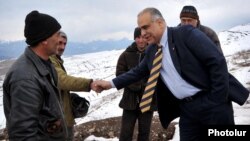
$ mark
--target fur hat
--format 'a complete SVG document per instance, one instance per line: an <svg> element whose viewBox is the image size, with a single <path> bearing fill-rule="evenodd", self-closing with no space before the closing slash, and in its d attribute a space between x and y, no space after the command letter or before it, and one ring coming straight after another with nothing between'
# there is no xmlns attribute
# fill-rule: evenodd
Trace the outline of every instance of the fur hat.
<svg viewBox="0 0 250 141"><path fill-rule="evenodd" d="M53 34L59 30L60 30L61 26L56 19L46 14L40 13L36 10L31 12L26 16L25 23L24 35L26 38L26 43L31 46L33 46L46 39L53 35Z"/></svg>
<svg viewBox="0 0 250 141"><path fill-rule="evenodd" d="M136 27L134 31L134 40L141 35L141 29L138 27Z"/></svg>
<svg viewBox="0 0 250 141"><path fill-rule="evenodd" d="M185 17L187 17L199 20L198 12L197 11L195 7L193 6L184 6L180 14L180 18Z"/></svg>

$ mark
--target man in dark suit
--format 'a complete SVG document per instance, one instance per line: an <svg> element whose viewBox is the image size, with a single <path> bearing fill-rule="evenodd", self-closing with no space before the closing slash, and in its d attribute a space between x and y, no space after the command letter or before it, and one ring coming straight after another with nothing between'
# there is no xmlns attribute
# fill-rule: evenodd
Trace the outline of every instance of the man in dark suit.
<svg viewBox="0 0 250 141"><path fill-rule="evenodd" d="M173 28L169 28L160 12L154 8L147 8L138 14L138 25L141 29L142 34L151 45L147 48L144 60L134 69L115 78L111 81L101 81L96 84L104 89L109 89L113 87L120 89L144 77L149 75L152 67L154 57L158 49L158 46L162 46L162 50L163 56L161 64L160 75L158 78L155 94L157 94L158 110L161 123L164 128L167 128L170 122L176 117L180 117L179 123L180 129L180 140L183 141L198 141L202 140L201 132L203 127L206 125L234 125L234 118L233 114L232 101L234 101L241 105L246 101L249 94L248 90L243 87L233 76L228 73L226 61L222 53L219 52L215 45L206 35L196 28L189 25Z"/></svg>

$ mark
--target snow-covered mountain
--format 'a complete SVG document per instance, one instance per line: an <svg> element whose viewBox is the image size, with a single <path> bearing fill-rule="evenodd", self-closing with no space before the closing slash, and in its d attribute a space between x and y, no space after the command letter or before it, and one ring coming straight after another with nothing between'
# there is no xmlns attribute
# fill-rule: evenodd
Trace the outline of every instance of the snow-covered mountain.
<svg viewBox="0 0 250 141"><path fill-rule="evenodd" d="M250 48L250 23L248 24L240 25L232 28L228 30L220 32L219 35L218 34L220 40L223 52L225 56L230 55L243 50L249 50Z"/></svg>
<svg viewBox="0 0 250 141"><path fill-rule="evenodd" d="M226 57L228 64L228 68L231 73L242 83L247 87L250 88L250 45L249 47L250 39L250 24L237 26L227 31L219 32L219 36L224 54ZM124 50L115 50L111 51L107 51L80 55L76 55L68 57L64 57L65 65L67 71L70 75L96 79L110 80L115 77L115 71L117 60L119 56ZM77 119L77 124L100 119L104 119L110 117L121 116L122 112L118 105L122 95L122 90L118 91L116 89L112 89L98 94L92 91L90 93L82 92L78 92L79 95L85 97L90 101L91 105L88 113L86 117ZM237 124L250 124L250 97L248 101L244 106L239 106L236 104L234 104L235 114L235 119ZM4 75L0 76L0 128L3 128L5 125L5 120L2 107L2 84ZM246 50L243 55L235 52ZM174 140L178 140L178 132L174 139ZM242 56L246 55L246 57Z"/></svg>

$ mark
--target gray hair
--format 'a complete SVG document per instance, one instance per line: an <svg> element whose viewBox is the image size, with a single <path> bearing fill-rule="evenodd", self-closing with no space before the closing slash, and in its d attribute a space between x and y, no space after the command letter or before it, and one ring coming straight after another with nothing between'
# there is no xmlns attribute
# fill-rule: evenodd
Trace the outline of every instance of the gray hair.
<svg viewBox="0 0 250 141"><path fill-rule="evenodd" d="M67 41L67 37L66 33L61 30L59 32L60 36L66 39Z"/></svg>
<svg viewBox="0 0 250 141"><path fill-rule="evenodd" d="M165 21L161 13L158 9L151 7L147 8L146 8L139 13L138 16L138 17L146 13L150 13L151 17L151 20L154 21L158 19L161 19Z"/></svg>

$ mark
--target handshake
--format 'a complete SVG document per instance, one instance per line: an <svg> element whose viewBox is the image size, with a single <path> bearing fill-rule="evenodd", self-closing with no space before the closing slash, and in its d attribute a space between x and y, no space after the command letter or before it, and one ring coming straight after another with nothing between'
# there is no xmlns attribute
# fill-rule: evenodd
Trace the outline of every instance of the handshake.
<svg viewBox="0 0 250 141"><path fill-rule="evenodd" d="M98 93L102 92L103 90L107 90L112 88L111 82L103 80L94 80L90 85L91 90L92 90Z"/></svg>

